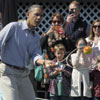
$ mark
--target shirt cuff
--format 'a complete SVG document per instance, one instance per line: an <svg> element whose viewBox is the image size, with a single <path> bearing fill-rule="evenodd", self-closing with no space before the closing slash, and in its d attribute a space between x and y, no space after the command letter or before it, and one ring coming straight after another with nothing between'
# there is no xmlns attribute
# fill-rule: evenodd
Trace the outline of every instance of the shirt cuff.
<svg viewBox="0 0 100 100"><path fill-rule="evenodd" d="M37 65L36 61L39 59L44 58L40 55L37 55L33 60L34 65L36 66Z"/></svg>

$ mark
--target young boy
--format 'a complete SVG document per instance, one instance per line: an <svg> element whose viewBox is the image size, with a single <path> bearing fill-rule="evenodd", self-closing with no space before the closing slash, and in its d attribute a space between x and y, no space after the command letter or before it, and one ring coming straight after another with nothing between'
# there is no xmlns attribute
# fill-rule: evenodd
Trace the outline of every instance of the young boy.
<svg viewBox="0 0 100 100"><path fill-rule="evenodd" d="M71 72L71 68L65 66L64 63L66 62L60 63L63 59L64 59L66 51L65 47L64 46L61 42L57 42L59 43L56 42L55 46L54 44L54 53L56 57L54 60L54 61L58 63L58 66L57 67L53 67L48 69L48 75L49 73L48 77L50 80L49 90L50 94L50 100L68 100L68 97L70 93L70 80Z"/></svg>

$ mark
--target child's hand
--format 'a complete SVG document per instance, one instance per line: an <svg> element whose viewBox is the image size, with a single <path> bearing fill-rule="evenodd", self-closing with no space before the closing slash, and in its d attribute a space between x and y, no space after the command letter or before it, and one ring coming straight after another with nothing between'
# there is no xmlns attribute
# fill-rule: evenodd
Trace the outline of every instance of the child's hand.
<svg viewBox="0 0 100 100"><path fill-rule="evenodd" d="M60 72L62 70L59 68L55 68L56 71Z"/></svg>
<svg viewBox="0 0 100 100"><path fill-rule="evenodd" d="M60 73L61 72L64 72L65 71L64 68L59 68Z"/></svg>
<svg viewBox="0 0 100 100"><path fill-rule="evenodd" d="M59 69L60 72L64 72L66 70L63 68L59 68Z"/></svg>
<svg viewBox="0 0 100 100"><path fill-rule="evenodd" d="M55 68L54 74L56 75L57 74L60 72L63 72L66 71L62 68Z"/></svg>
<svg viewBox="0 0 100 100"><path fill-rule="evenodd" d="M79 47L77 51L78 55L82 54L83 50L84 49L79 49Z"/></svg>
<svg viewBox="0 0 100 100"><path fill-rule="evenodd" d="M60 72L59 68L55 68L54 75L56 75Z"/></svg>
<svg viewBox="0 0 100 100"><path fill-rule="evenodd" d="M80 47L79 45L78 50L78 51L82 53L83 51L83 47Z"/></svg>

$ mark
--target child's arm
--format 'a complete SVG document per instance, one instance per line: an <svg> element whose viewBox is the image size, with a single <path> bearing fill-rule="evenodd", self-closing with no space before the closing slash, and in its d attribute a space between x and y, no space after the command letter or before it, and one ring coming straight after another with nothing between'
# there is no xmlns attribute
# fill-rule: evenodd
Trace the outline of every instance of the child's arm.
<svg viewBox="0 0 100 100"><path fill-rule="evenodd" d="M79 64L80 52L78 49L77 53L71 55L71 60L73 67L78 67Z"/></svg>
<svg viewBox="0 0 100 100"><path fill-rule="evenodd" d="M48 78L54 78L59 74L59 70L56 68L52 70L51 69L50 67L48 70Z"/></svg>

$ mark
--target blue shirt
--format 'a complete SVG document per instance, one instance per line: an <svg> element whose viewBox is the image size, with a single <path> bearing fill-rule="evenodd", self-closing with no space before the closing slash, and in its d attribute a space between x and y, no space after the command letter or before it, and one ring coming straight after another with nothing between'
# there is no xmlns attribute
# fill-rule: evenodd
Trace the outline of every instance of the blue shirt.
<svg viewBox="0 0 100 100"><path fill-rule="evenodd" d="M34 63L35 63L38 58L41 58L41 51L40 42L40 38L39 34L34 33L33 35L32 31L29 28L26 22L27 21L24 21L20 22L14 22L10 23L4 27L0 33L0 49L1 53L0 51L1 60L6 63L11 65L23 67L27 66L29 64L31 57Z"/></svg>

